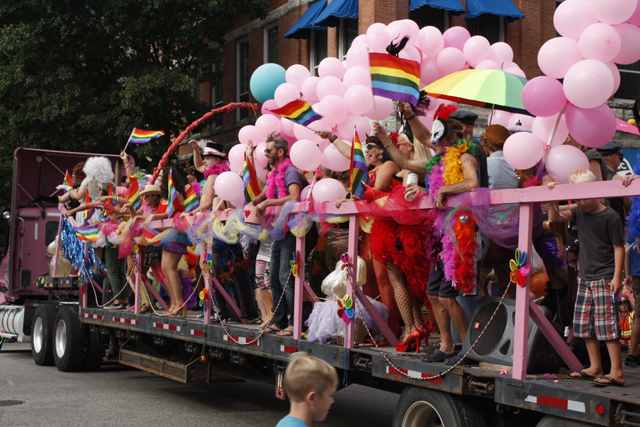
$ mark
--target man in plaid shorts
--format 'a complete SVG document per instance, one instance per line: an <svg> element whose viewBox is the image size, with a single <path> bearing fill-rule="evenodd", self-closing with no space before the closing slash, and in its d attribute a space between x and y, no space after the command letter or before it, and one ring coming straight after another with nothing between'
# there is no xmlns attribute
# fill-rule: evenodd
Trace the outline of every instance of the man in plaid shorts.
<svg viewBox="0 0 640 427"><path fill-rule="evenodd" d="M622 290L622 279L624 259L624 239L622 221L617 213L596 199L576 199L574 205L560 211L557 202L549 202L549 218L554 221L565 222L575 220L579 237L579 266L577 298L574 313L573 330L576 337L584 339L589 355L590 367L569 374L571 378L593 380L597 386L622 386L625 382L623 377L618 313L616 297ZM611 360L611 372L604 377L601 359L599 341L605 341ZM591 171L582 170L574 173L570 178L570 183L580 183L596 181L595 175ZM550 190L557 183L548 183ZM628 185L625 179L622 184Z"/></svg>

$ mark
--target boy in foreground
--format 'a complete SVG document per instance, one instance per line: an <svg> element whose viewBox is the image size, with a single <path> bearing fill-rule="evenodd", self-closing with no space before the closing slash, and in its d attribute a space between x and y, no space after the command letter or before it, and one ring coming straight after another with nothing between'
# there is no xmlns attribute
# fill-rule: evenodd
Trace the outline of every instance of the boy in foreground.
<svg viewBox="0 0 640 427"><path fill-rule="evenodd" d="M567 222L575 219L580 240L578 286L574 315L573 327L575 336L584 339L589 355L590 367L569 374L571 378L593 380L596 386L621 386L625 383L622 370L620 335L616 297L622 290L622 279L624 260L624 239L622 222L616 212L603 204L597 199L576 199L575 206L560 213L558 202L549 202L549 217L552 221ZM605 341L611 360L611 372L604 377L601 359L599 341ZM581 170L574 173L570 178L570 183L582 183L596 181L595 175L591 171ZM547 183L548 188L552 189L556 182Z"/></svg>
<svg viewBox="0 0 640 427"><path fill-rule="evenodd" d="M293 355L284 375L284 388L291 403L289 415L280 420L276 427L310 427L312 421L321 422L327 417L330 408L334 401L334 396L338 386L338 378L336 370L329 364L304 352L300 352Z"/></svg>

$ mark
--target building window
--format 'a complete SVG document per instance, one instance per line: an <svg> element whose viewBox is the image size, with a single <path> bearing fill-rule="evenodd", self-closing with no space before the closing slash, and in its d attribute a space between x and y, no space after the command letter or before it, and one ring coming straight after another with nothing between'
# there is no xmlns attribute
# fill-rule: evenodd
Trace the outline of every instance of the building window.
<svg viewBox="0 0 640 427"><path fill-rule="evenodd" d="M492 44L498 42L505 42L505 22L504 17L485 13L475 18L466 20L468 30L472 36L480 35L485 37Z"/></svg>
<svg viewBox="0 0 640 427"><path fill-rule="evenodd" d="M214 109L222 107L224 103L223 100L223 83L222 78L215 83L217 84L212 84L211 91L211 105L212 109ZM223 114L216 114L214 117L214 126L217 127L222 126L223 122ZM214 74L216 70L216 67L214 64L213 68Z"/></svg>
<svg viewBox="0 0 640 427"><path fill-rule="evenodd" d="M622 99L634 100L640 92L640 61L629 65L617 65L620 72L621 78L620 86L613 98Z"/></svg>
<svg viewBox="0 0 640 427"><path fill-rule="evenodd" d="M341 18L339 26L339 57L341 60L345 60L347 52L351 45L353 41L358 35L358 19L346 18Z"/></svg>
<svg viewBox="0 0 640 427"><path fill-rule="evenodd" d="M410 19L417 23L420 28L428 26L433 26L437 28L443 33L449 26L449 15L446 10L434 8L425 5L413 10L409 12L409 19Z"/></svg>
<svg viewBox="0 0 640 427"><path fill-rule="evenodd" d="M249 102L249 93L250 89L249 84L249 41L248 38L237 41L237 98L239 102ZM245 109L237 109L237 119L238 121L249 117L249 110Z"/></svg>
<svg viewBox="0 0 640 427"><path fill-rule="evenodd" d="M264 63L278 63L278 25L276 24L269 27L266 27L264 31Z"/></svg>
<svg viewBox="0 0 640 427"><path fill-rule="evenodd" d="M327 57L327 31L323 30L314 30L311 32L310 47L310 70L312 71L312 75L318 76L318 67L320 62Z"/></svg>

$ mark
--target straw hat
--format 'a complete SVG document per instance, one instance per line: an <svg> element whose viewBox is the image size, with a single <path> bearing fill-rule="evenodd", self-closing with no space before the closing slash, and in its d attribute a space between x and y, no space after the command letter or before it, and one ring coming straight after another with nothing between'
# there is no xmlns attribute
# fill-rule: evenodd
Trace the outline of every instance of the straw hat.
<svg viewBox="0 0 640 427"><path fill-rule="evenodd" d="M159 187L158 186L149 184L145 186L144 190L140 191L140 196L149 195L161 195L161 191Z"/></svg>

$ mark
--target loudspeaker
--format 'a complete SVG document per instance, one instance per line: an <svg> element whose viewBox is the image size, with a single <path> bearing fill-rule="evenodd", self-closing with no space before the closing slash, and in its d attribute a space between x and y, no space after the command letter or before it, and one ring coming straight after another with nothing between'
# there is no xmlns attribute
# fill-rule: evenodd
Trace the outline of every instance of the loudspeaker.
<svg viewBox="0 0 640 427"><path fill-rule="evenodd" d="M513 366L513 351L515 324L515 300L505 299L498 309L500 297L484 296L478 303L469 323L462 349L464 355L480 335L489 321L489 325L482 336L475 345L469 354L468 359L477 361L503 365ZM527 370L528 374L537 371L551 372L558 368L560 360L557 354L551 345L538 328L531 318L529 320ZM545 307L540 307L544 315L549 319L551 315L550 310ZM559 326L555 325L557 333L561 332Z"/></svg>

